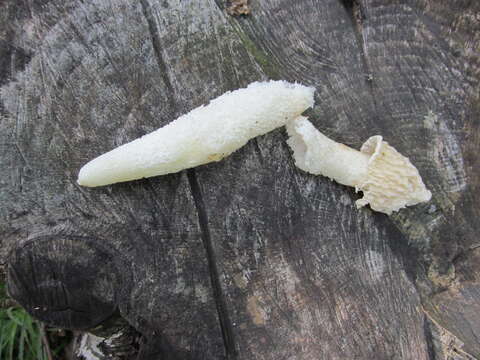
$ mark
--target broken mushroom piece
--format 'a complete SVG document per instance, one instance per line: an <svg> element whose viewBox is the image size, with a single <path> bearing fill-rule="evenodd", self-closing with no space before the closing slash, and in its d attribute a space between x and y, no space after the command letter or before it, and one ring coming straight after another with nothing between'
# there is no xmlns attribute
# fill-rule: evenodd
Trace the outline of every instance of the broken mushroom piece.
<svg viewBox="0 0 480 360"><path fill-rule="evenodd" d="M369 204L373 210L389 214L404 207L431 200L431 192L427 190L418 171L407 158L402 155L379 136L370 137L362 146L360 152L330 139L317 130L305 117L300 117L287 124L287 131L290 137L288 143L292 150L296 166L305 171L317 175L322 175L330 178L341 184L353 187L358 191L363 191L363 198L356 201L357 208Z"/></svg>
<svg viewBox="0 0 480 360"><path fill-rule="evenodd" d="M171 173L222 159L246 144L250 139L273 130L296 118L314 103L314 88L282 81L254 82L246 88L226 93L215 99L205 106L200 106L163 127L138 139L123 145L94 159L81 168L78 178L78 184L91 187L105 185Z"/></svg>

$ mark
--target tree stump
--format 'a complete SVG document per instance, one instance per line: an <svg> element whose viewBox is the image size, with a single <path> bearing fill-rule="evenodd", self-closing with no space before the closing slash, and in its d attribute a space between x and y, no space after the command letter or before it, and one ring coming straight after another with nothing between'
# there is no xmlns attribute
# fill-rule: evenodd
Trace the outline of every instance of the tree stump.
<svg viewBox="0 0 480 360"><path fill-rule="evenodd" d="M109 329L113 319L120 319L141 334L137 359L467 359L480 357L480 222L480 131L480 2L472 0L250 0L247 15L234 15L229 1L127 0L5 0L0 5L0 169L0 263L7 264L9 293L33 315L51 325L79 330ZM79 167L96 156L162 126L186 112L226 92L269 77L316 86L316 103L309 120L331 138L357 148L370 135L380 134L417 166L434 198L428 203L405 209L390 217L354 206L354 190L302 172L294 166L283 128L258 138L224 160L176 174L90 189L75 184Z"/></svg>

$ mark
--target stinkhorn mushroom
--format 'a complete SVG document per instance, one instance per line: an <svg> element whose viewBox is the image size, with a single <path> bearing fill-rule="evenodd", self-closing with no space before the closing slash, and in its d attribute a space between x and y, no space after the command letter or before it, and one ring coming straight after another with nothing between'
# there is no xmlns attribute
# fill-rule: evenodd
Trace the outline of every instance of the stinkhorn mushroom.
<svg viewBox="0 0 480 360"><path fill-rule="evenodd" d="M290 137L288 143L292 150L296 166L309 173L326 176L341 184L353 187L358 191L363 191L363 198L356 201L357 208L369 204L373 210L389 214L404 207L431 200L431 192L427 190L418 171L407 158L402 155L379 136L372 136L363 144L360 151L351 148L328 138L319 131L304 117L299 117L287 125L287 131Z"/></svg>
<svg viewBox="0 0 480 360"><path fill-rule="evenodd" d="M81 168L78 178L78 183L83 186L93 187L177 172L182 170L222 159L246 144L252 138L262 135L291 121L314 104L314 88L304 86L300 84L292 84L285 81L252 82L247 88L225 93L205 106L200 106L163 127L129 143L123 145L94 159Z"/></svg>

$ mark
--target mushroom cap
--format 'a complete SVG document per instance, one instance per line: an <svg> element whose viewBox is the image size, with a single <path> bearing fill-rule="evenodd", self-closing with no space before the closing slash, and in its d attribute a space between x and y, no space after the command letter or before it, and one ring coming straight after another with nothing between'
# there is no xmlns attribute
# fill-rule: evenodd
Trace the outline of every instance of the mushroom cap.
<svg viewBox="0 0 480 360"><path fill-rule="evenodd" d="M415 166L404 156L382 139L382 136L377 135L369 138L362 146L360 151L369 156L367 176L365 180L356 186L356 191L363 191L363 198L356 201L357 207L362 207L369 204L372 209L390 215L393 211L397 211L406 206L414 205L418 203L430 200L432 195L423 182L419 173Z"/></svg>

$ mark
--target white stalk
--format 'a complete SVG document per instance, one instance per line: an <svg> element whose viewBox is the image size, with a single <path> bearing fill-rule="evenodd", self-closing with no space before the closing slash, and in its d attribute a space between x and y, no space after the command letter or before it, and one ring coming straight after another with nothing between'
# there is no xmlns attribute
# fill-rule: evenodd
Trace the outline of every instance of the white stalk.
<svg viewBox="0 0 480 360"><path fill-rule="evenodd" d="M211 101L208 105L198 107L165 126L153 132L102 155L87 163L79 172L78 183L83 186L98 186L171 173L222 159L246 144L250 139L268 132L283 125L297 117L314 103L314 88L282 81L254 82L249 87L226 93Z"/></svg>
<svg viewBox="0 0 480 360"><path fill-rule="evenodd" d="M317 130L307 118L300 117L293 121L287 124L287 131L290 137L287 142L293 151L296 166L305 171L312 174L325 176L341 184L353 187L364 181L367 176L369 156L347 146L336 142L330 139Z"/></svg>
<svg viewBox="0 0 480 360"><path fill-rule="evenodd" d="M399 153L379 136L373 136L367 140L359 151L331 140L321 133L304 117L299 117L287 125L287 131L290 136L288 143L293 151L296 166L305 171L313 174L326 176L342 184L353 187L358 191L362 191L364 196L356 202L358 208L369 204L373 210L389 214L404 207L430 200L431 192L426 189L418 171L407 158Z"/></svg>

